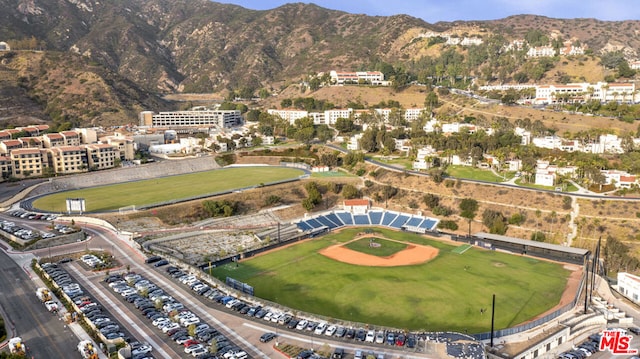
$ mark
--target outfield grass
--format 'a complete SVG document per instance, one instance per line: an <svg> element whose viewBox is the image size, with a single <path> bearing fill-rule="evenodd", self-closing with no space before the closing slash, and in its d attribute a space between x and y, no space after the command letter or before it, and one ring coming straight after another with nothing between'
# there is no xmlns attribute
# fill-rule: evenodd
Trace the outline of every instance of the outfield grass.
<svg viewBox="0 0 640 359"><path fill-rule="evenodd" d="M496 295L495 329L510 327L523 322L551 308L559 302L570 273L559 264L500 252L472 248L460 255L452 252L454 246L408 233L377 229L383 236L408 242L430 245L440 249L438 257L424 264L398 267L369 267L346 264L323 256L317 252L330 245L349 241L363 229L353 228L311 240L241 262L239 266L227 265L214 269L213 274L223 280L228 276L248 283L254 287L256 295L292 308L343 320L375 324L414 330L452 330L472 333L487 332L490 328L492 294ZM483 315L479 309L488 309Z"/></svg>
<svg viewBox="0 0 640 359"><path fill-rule="evenodd" d="M141 206L175 200L185 199L208 194L243 188L276 181L295 178L303 174L302 170L292 168L274 167L235 167L152 179L56 193L42 197L33 202L33 206L38 209L55 212L66 212L66 198L84 198L86 202L86 211L93 212L113 210L130 205Z"/></svg>
<svg viewBox="0 0 640 359"><path fill-rule="evenodd" d="M404 243L400 243L392 241L385 240L380 238L375 238L376 243L380 244L380 247L374 247L370 246L370 242L371 238L363 238L349 243L344 246L347 248L367 254L381 257L385 257L390 256L400 251L404 250L408 246Z"/></svg>

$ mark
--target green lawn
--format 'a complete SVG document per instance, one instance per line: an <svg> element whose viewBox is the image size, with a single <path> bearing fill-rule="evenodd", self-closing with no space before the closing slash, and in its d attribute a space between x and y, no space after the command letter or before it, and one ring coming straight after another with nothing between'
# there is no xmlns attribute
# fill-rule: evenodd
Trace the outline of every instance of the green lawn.
<svg viewBox="0 0 640 359"><path fill-rule="evenodd" d="M380 247L374 247L370 246L370 242L372 238L363 238L356 241L346 244L345 247L357 251L364 253L381 257L385 257L390 256L400 251L404 250L408 246L404 243L400 243L386 240L379 238L374 239L375 243L380 244Z"/></svg>
<svg viewBox="0 0 640 359"><path fill-rule="evenodd" d="M474 167L464 166L447 166L446 173L450 176L457 178L468 179L480 180L490 182L503 182L504 178L500 176L496 176L491 170L486 169L482 169Z"/></svg>
<svg viewBox="0 0 640 359"><path fill-rule="evenodd" d="M415 330L451 330L475 333L490 331L492 294L496 294L496 329L510 327L526 321L556 305L559 301L570 273L559 264L493 251L472 248L462 254L453 253L453 246L413 234L380 229L374 229L386 237L408 242L431 245L441 250L437 258L421 265L392 267L367 267L347 264L324 257L318 251L333 244L347 242L363 229L353 228L311 240L241 262L239 266L227 265L214 269L213 274L223 280L228 276L248 283L254 287L256 295L292 308L343 320ZM483 315L479 309L489 309Z"/></svg>
<svg viewBox="0 0 640 359"><path fill-rule="evenodd" d="M55 212L66 212L66 198L84 198L86 202L86 211L93 212L113 210L130 205L141 206L175 200L185 199L212 193L233 190L286 179L295 178L305 173L299 169L278 167L237 167L173 176L163 177L154 179L117 184L56 193L42 197L33 202L33 206L38 209Z"/></svg>

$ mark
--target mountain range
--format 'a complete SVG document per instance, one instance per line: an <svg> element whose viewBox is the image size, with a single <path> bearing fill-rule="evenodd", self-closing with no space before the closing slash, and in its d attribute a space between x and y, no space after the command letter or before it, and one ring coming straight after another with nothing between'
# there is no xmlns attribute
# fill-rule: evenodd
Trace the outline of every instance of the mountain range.
<svg viewBox="0 0 640 359"><path fill-rule="evenodd" d="M259 11L203 0L0 0L0 40L9 43L13 50L31 50L0 53L0 94L9 102L0 108L0 125L15 118L13 112L4 109L35 103L34 109L20 115L47 118L60 125L103 125L130 122L141 109L163 110L176 107L160 95L172 93L208 93L244 89L266 89L272 93L305 79L308 75L331 70L373 69L377 64L386 63L399 68L414 68L424 56L437 56L444 48L440 46L428 46L422 34L444 32L486 38L499 35L505 41L523 38L532 30L538 30L551 38L569 39L586 45L596 55L603 51L620 51L629 59L637 57L636 49L640 48L640 21L609 22L592 19L556 19L532 15L523 15L489 21L427 23L409 15L384 17L353 14L322 8L313 4L293 3L270 10Z"/></svg>

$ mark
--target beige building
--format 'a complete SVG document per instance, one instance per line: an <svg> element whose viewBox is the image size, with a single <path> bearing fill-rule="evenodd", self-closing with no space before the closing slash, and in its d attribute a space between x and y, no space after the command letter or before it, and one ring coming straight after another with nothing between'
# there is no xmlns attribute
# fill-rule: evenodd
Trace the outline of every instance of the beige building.
<svg viewBox="0 0 640 359"><path fill-rule="evenodd" d="M13 169L13 176L17 178L24 178L32 176L37 177L42 176L45 163L43 160L43 150L27 148L28 149L18 149L11 151L10 156Z"/></svg>
<svg viewBox="0 0 640 359"><path fill-rule="evenodd" d="M51 164L56 174L68 174L86 172L88 168L87 163L87 153L84 148L77 146L58 146L48 150L50 157Z"/></svg>
<svg viewBox="0 0 640 359"><path fill-rule="evenodd" d="M8 178L13 175L13 169L11 159L9 156L1 156L0 154L0 181L4 180Z"/></svg>
<svg viewBox="0 0 640 359"><path fill-rule="evenodd" d="M60 133L64 138L66 147L67 146L78 146L82 143L80 134L74 131L64 131Z"/></svg>
<svg viewBox="0 0 640 359"><path fill-rule="evenodd" d="M49 133L42 136L45 149L46 148L51 148L60 146L64 146L66 145L66 141L63 135L59 133Z"/></svg>
<svg viewBox="0 0 640 359"><path fill-rule="evenodd" d="M111 168L115 167L115 160L119 153L114 146L107 144L92 144L85 146L86 150L88 168L92 170L99 170Z"/></svg>

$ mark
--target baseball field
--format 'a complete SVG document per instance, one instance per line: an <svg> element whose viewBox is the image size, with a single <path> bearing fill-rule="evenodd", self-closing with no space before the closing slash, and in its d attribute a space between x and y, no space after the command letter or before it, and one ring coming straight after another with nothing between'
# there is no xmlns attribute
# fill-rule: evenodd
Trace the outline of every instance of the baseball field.
<svg viewBox="0 0 640 359"><path fill-rule="evenodd" d="M234 264L217 267L212 274L223 280L228 276L254 286L256 296L282 304L288 307L342 321L367 323L404 329L433 331L448 330L473 333L490 331L492 294L496 295L495 329L510 327L529 320L552 308L560 302L571 272L559 264L527 257L475 248L462 248L437 240L405 232L399 232L378 228L351 228L272 251Z"/></svg>
<svg viewBox="0 0 640 359"><path fill-rule="evenodd" d="M297 178L305 173L301 169L268 166L263 167L237 167L158 178L76 190L60 192L38 198L33 203L33 207L41 210L53 212L66 212L66 198L85 198L86 211L93 212L116 210L122 207L134 205L138 207L153 204L196 197L226 191L234 190L282 180Z"/></svg>

